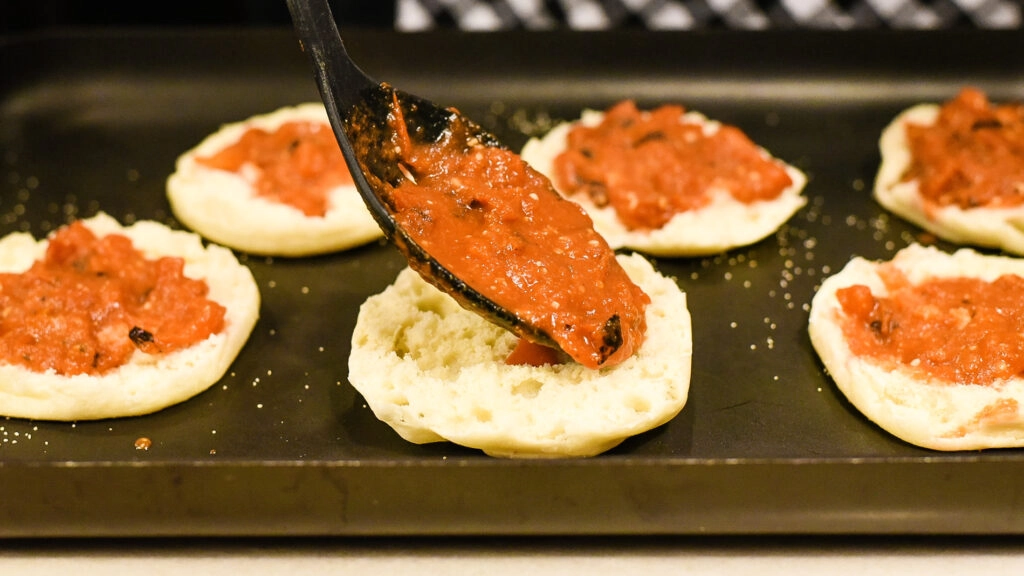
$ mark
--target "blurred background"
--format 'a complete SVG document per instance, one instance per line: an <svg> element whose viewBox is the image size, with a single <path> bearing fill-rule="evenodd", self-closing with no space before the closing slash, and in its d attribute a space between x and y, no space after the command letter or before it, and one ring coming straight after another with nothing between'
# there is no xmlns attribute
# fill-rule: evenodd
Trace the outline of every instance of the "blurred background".
<svg viewBox="0 0 1024 576"><path fill-rule="evenodd" d="M507 29L563 29L594 30L625 27L659 29L734 28L751 30L786 27L830 29L874 28L925 29L973 27L999 29L1022 27L1024 0L332 0L333 12L343 27L388 28L411 32L441 29L480 31ZM237 0L154 2L115 0L4 0L0 5L0 32L21 32L55 27L132 26L286 26L291 22L284 0Z"/></svg>

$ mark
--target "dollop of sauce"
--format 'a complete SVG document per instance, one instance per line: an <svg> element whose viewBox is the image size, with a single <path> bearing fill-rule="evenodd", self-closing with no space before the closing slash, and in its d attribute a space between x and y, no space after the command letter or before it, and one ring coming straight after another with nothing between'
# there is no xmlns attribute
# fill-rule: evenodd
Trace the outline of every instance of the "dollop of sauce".
<svg viewBox="0 0 1024 576"><path fill-rule="evenodd" d="M99 238L79 221L56 232L50 239L45 256L23 273L0 273L0 361L39 372L52 370L61 375L101 375L125 364L136 350L149 354L167 353L187 347L223 330L225 310L223 306L206 298L208 287L205 282L183 276L183 259L172 257L147 260L124 235L112 234Z"/></svg>
<svg viewBox="0 0 1024 576"><path fill-rule="evenodd" d="M562 198L545 177L531 168L512 151L479 143L458 114L438 142L416 143L408 134L398 106L392 110L392 142L400 151L401 165L407 176L391 193L396 220L414 241L468 286L547 334L573 359L590 368L615 365L627 359L641 346L646 328L645 310L650 298L630 280L605 240L594 230L591 220L579 206ZM609 328L622 339L608 342ZM529 354L527 363L535 363L536 354Z"/></svg>
<svg viewBox="0 0 1024 576"><path fill-rule="evenodd" d="M548 346L531 342L528 340L520 338L512 351L507 357L505 361L507 365L521 365L538 367L546 365L553 365L562 364L565 360L564 353Z"/></svg>
<svg viewBox="0 0 1024 576"><path fill-rule="evenodd" d="M876 297L866 285L854 285L837 290L837 297L844 313L843 332L853 354L901 364L938 381L959 384L989 385L1005 379L1024 375L1024 279L1015 275L1004 275L991 282L968 277L936 278L912 285L899 270L890 266L883 270L888 295Z"/></svg>
<svg viewBox="0 0 1024 576"><path fill-rule="evenodd" d="M353 183L352 178L331 128L328 124L304 121L285 122L273 132L257 128L249 128L237 142L211 156L197 157L196 162L212 168L239 173L252 183L258 196L299 209L308 217L323 217L329 208L329 192L336 187Z"/></svg>
<svg viewBox="0 0 1024 576"><path fill-rule="evenodd" d="M640 111L633 101L626 100L617 104L605 112L602 122L596 126L574 125L567 138L567 148L554 161L554 176L560 190L569 195L584 193L599 207L611 205L624 225L630 229L659 229L678 213L698 209L710 203L712 190L724 191L740 202L749 203L777 198L793 182L783 166L771 160L737 127L723 125L708 135L700 124L683 122L684 107L677 105L665 105L646 113Z"/></svg>
<svg viewBox="0 0 1024 576"><path fill-rule="evenodd" d="M934 125L907 124L906 131L912 159L911 164L903 177L904 181L917 179L922 198L937 206L957 206L963 209L981 207L1010 207L1024 204L1024 104L992 105L984 93L974 88L965 88L952 100L943 104Z"/></svg>

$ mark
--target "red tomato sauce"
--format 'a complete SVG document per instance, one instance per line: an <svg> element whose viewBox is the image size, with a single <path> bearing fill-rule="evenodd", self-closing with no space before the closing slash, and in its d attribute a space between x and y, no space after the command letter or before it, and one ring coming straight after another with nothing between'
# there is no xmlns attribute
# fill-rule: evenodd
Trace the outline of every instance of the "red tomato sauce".
<svg viewBox="0 0 1024 576"><path fill-rule="evenodd" d="M886 271L887 297L876 297L865 285L855 285L838 290L837 296L844 312L843 331L853 353L911 367L934 379L950 383L988 385L1003 379L1024 375L1024 303L1020 296L1024 291L1024 278L1014 275L1004 275L992 282L969 278L936 278L913 286L895 268Z"/></svg>
<svg viewBox="0 0 1024 576"><path fill-rule="evenodd" d="M630 101L623 101L608 110L600 124L592 127L574 126L567 137L567 149L554 160L555 181L566 195L585 193L599 207L612 206L623 224L629 229L659 229L678 213L699 209L711 201L710 189L724 190L737 200L746 203L775 199L793 182L781 164L770 160L739 128L723 125L713 135L705 135L702 125L681 122L685 109L677 105L666 105L644 114Z"/></svg>
<svg viewBox="0 0 1024 576"><path fill-rule="evenodd" d="M224 306L205 298L208 288L205 282L183 276L183 259L170 257L148 260L134 248L126 236L113 234L98 238L83 224L77 222L60 230L51 238L44 258L37 261L25 273L0 273L0 361L41 372L52 369L59 375L100 375L125 365L136 349L149 354L167 353L188 347L224 329Z"/></svg>
<svg viewBox="0 0 1024 576"><path fill-rule="evenodd" d="M982 91L967 87L955 98L942 106L934 126L907 124L906 131L912 156L911 166L904 175L904 181L918 179L920 194L929 202L938 206L957 206L963 209L981 207L1010 207L1024 204L1024 103L993 106Z"/></svg>
<svg viewBox="0 0 1024 576"><path fill-rule="evenodd" d="M554 365L564 363L563 353L558 350L520 338L515 347L505 360L506 364L511 365L525 365L537 367L547 365Z"/></svg>
<svg viewBox="0 0 1024 576"><path fill-rule="evenodd" d="M605 240L594 230L590 219L579 206L560 197L549 181L509 150L468 142L468 127L456 121L437 144L414 143L405 130L400 110L393 115L392 135L409 176L392 191L397 221L419 245L464 282L494 302L551 336L564 352L586 367L612 366L630 357L641 345L646 327L645 310L650 298L630 280ZM623 341L612 351L602 337L608 321L618 321Z"/></svg>
<svg viewBox="0 0 1024 576"><path fill-rule="evenodd" d="M212 168L241 173L248 167L255 170L254 186L258 195L269 200L289 205L312 217L324 216L328 209L328 194L333 188L354 182L329 124L296 121L285 123L272 132L257 128L248 129L239 141L211 156L197 158L197 162Z"/></svg>

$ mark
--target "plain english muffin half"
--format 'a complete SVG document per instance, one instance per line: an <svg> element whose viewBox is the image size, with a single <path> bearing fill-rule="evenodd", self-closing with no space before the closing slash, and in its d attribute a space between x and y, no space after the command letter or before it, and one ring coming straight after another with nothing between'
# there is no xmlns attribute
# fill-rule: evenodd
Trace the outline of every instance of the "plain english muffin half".
<svg viewBox="0 0 1024 576"><path fill-rule="evenodd" d="M402 270L393 284L361 306L352 339L348 378L376 416L409 442L422 443L445 441L481 450L492 456L525 458L596 455L614 447L626 438L658 427L678 415L687 400L691 373L692 331L686 297L674 280L662 275L641 255L617 256L628 275L652 299L646 310L647 333L639 352L615 367L592 370L573 362L541 366L509 365L504 361L517 343L517 336L460 307L452 298L426 283L411 269Z"/></svg>

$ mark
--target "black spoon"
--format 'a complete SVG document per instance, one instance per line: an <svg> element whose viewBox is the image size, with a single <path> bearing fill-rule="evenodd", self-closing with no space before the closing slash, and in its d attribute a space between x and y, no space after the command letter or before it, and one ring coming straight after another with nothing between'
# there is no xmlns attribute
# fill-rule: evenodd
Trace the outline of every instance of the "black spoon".
<svg viewBox="0 0 1024 576"><path fill-rule="evenodd" d="M431 145L458 134L465 140L467 150L482 147L505 149L497 138L452 108L442 108L427 100L373 80L358 68L345 49L327 0L287 0L295 28L303 48L312 60L314 75L331 124L358 191L387 238L404 254L410 265L426 280L451 296L465 308L530 341L557 349L561 348L553 335L521 318L470 286L433 257L400 226L391 192L411 176L403 166L401 152L394 144L396 133L400 131L416 144ZM617 315L607 319L598 335L601 347L601 363L623 344L622 328Z"/></svg>
<svg viewBox="0 0 1024 576"><path fill-rule="evenodd" d="M303 48L312 60L315 78L331 124L358 191L385 235L431 283L452 296L463 306L499 325L531 340L554 347L558 346L548 334L524 321L473 289L433 258L396 223L386 184L397 185L404 177L393 149L384 145L390 140L388 116L395 102L402 108L410 136L422 142L436 142L456 118L458 112L440 107L425 99L395 89L370 78L351 60L344 46L327 0L286 0ZM498 139L467 119L462 120L472 127L472 137L485 146L503 147Z"/></svg>

